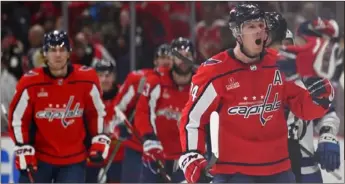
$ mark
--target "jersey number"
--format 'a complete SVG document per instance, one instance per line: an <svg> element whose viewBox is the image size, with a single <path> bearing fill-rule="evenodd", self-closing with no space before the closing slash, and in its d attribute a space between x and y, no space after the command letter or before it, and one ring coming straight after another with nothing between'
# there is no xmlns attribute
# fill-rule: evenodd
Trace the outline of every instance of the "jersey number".
<svg viewBox="0 0 345 184"><path fill-rule="evenodd" d="M195 84L191 83L191 91L192 101L193 101L197 98L197 94L199 87L198 85L193 85Z"/></svg>

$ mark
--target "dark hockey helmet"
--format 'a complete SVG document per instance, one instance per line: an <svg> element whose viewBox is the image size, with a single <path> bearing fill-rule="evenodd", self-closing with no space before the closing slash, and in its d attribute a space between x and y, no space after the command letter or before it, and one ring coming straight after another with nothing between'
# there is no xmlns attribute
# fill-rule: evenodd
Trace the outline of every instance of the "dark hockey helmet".
<svg viewBox="0 0 345 184"><path fill-rule="evenodd" d="M285 40L287 29L287 23L285 19L280 13L274 12L267 12L265 13L267 25L271 39L271 43L276 42L281 42L284 38Z"/></svg>
<svg viewBox="0 0 345 184"><path fill-rule="evenodd" d="M157 48L157 49L155 53L155 58L157 58L163 56L171 56L171 49L169 45L167 44L163 44L161 45Z"/></svg>
<svg viewBox="0 0 345 184"><path fill-rule="evenodd" d="M70 52L71 50L71 48L68 36L66 32L65 31L55 30L53 31L48 33L44 35L44 40L43 51L46 52L50 49L49 48L55 47L58 46L62 47L66 47L67 51Z"/></svg>
<svg viewBox="0 0 345 184"><path fill-rule="evenodd" d="M195 51L195 49L192 43L189 39L181 37L180 37L176 39L174 39L171 43L171 49L179 50L183 50L187 52L191 52L191 53L194 57Z"/></svg>
<svg viewBox="0 0 345 184"><path fill-rule="evenodd" d="M235 35L239 35L241 31L241 26L244 22L252 20L262 19L265 20L265 15L264 11L261 10L257 4L247 2L245 3L241 3L239 4L234 8L230 11L229 25L230 29L232 30Z"/></svg>
<svg viewBox="0 0 345 184"><path fill-rule="evenodd" d="M94 67L97 72L116 72L116 64L114 62L108 61L102 59L102 60L99 61L94 64Z"/></svg>

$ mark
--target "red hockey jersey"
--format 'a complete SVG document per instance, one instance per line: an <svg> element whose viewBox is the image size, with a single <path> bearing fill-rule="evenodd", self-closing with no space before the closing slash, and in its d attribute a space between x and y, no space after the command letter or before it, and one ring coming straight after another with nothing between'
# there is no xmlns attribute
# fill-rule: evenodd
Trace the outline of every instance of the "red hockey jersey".
<svg viewBox="0 0 345 184"><path fill-rule="evenodd" d="M197 73L192 80L191 94L182 114L180 130L181 139L181 143L183 151L198 151L201 153L205 153L205 124L209 123L210 115L212 111L217 111L220 117L219 140L219 158L216 164L212 169L213 173L223 174L240 173L250 175L269 175L290 169L290 163L287 145L287 128L284 113L284 106L288 106L297 116L307 120L310 120L321 117L325 114L326 110L316 105L312 100L308 92L303 88L292 82L287 82L276 66L277 54L268 49L262 60L251 64L245 64L236 59L232 49L217 54L202 64Z"/></svg>
<svg viewBox="0 0 345 184"><path fill-rule="evenodd" d="M297 71L301 76L318 76L326 78L331 80L334 76L336 72L338 66L340 66L343 62L344 51L340 46L338 42L335 42L330 40L317 37L307 36L302 36L306 40L306 44L301 46L288 46L283 48L281 53L284 54L283 52L286 51L295 54Z"/></svg>
<svg viewBox="0 0 345 184"><path fill-rule="evenodd" d="M188 96L190 85L182 87L177 86L172 80L170 70L166 68L167 69L155 75L148 76L144 90L138 101L136 108L135 121L135 125L141 136L150 135L155 134L161 142L166 160L177 160L181 154L181 146L179 140L179 133L178 128L182 110L188 99Z"/></svg>
<svg viewBox="0 0 345 184"><path fill-rule="evenodd" d="M30 71L21 78L17 85L16 92L9 109L9 120L10 134L17 145L26 144L31 144L35 147L37 159L51 164L67 165L80 162L86 159L87 155L87 151L83 141L88 133L94 136L103 132L103 127L105 112L104 105L101 98L101 94L99 82L96 72L92 68L76 65L68 65L68 75L64 78L55 78L50 75L48 68L38 68Z"/></svg>
<svg viewBox="0 0 345 184"><path fill-rule="evenodd" d="M119 89L117 86L116 88L109 92L104 92L102 98L105 105L106 115L104 119L104 126L107 127L112 120L115 112L114 109L114 102ZM102 164L95 163L91 162L87 162L88 166L94 166L98 167L101 166L105 166L108 161L111 154L110 154L115 148L115 144L111 144L110 149L108 156L104 161ZM121 144L119 149L116 154L115 159L114 157L113 162L118 162L123 160L124 154L124 148L123 144ZM116 139L114 139L111 141L116 141Z"/></svg>
<svg viewBox="0 0 345 184"><path fill-rule="evenodd" d="M155 70L151 69L144 69L142 70L134 71L128 74L128 75L125 81L121 87L119 92L116 97L114 104L114 106L116 106L123 112L124 112L129 119L133 119L131 117L135 109L135 106L138 100L139 95L138 93L143 90L138 87L143 88L147 76L153 74ZM132 136L129 140L124 142L123 144L135 150L142 152L142 145L138 139L134 136Z"/></svg>

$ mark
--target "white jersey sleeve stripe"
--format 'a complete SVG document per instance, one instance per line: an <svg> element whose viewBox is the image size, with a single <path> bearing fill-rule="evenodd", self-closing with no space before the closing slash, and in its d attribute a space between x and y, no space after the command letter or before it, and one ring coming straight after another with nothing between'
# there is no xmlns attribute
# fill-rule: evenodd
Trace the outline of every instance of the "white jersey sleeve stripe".
<svg viewBox="0 0 345 184"><path fill-rule="evenodd" d="M161 92L161 88L160 85L157 85L151 92L149 102L149 106L150 122L154 132L157 136L157 130L155 122L156 118L156 113L155 111L157 103L158 100Z"/></svg>
<svg viewBox="0 0 345 184"><path fill-rule="evenodd" d="M103 133L104 117L106 114L105 109L105 105L104 105L100 95L100 93L96 85L93 85L91 90L90 93L91 98L92 96L92 100L95 110L96 108L97 114L97 132L98 134Z"/></svg>
<svg viewBox="0 0 345 184"><path fill-rule="evenodd" d="M28 89L25 89L22 94L15 109L13 113L12 124L16 141L19 143L24 144L24 140L22 130L22 123L23 125L22 119L26 110L28 106L29 96L27 90Z"/></svg>
<svg viewBox="0 0 345 184"><path fill-rule="evenodd" d="M196 150L197 148L199 135L198 134L198 129L200 125L201 117L209 107L215 99L217 95L216 91L212 83L210 83L207 87L205 91L201 95L194 107L189 114L189 121L186 126L187 135L188 141L188 150Z"/></svg>
<svg viewBox="0 0 345 184"><path fill-rule="evenodd" d="M125 112L127 109L127 107L130 102L134 96L135 95L135 91L133 85L130 85L127 91L123 97L120 102L117 106L122 112Z"/></svg>

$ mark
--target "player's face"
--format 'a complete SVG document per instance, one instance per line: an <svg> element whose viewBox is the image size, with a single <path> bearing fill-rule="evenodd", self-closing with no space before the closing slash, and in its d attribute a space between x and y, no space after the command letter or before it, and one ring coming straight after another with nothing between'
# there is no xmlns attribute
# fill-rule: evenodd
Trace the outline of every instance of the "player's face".
<svg viewBox="0 0 345 184"><path fill-rule="evenodd" d="M97 72L100 82L102 90L105 92L107 92L112 89L114 82L115 84L116 77L115 79L115 74L108 71L104 71L106 72Z"/></svg>
<svg viewBox="0 0 345 184"><path fill-rule="evenodd" d="M47 57L49 68L52 70L60 70L65 67L69 57L69 53L66 48L67 47L62 47L56 46L58 47L51 47L47 52Z"/></svg>
<svg viewBox="0 0 345 184"><path fill-rule="evenodd" d="M179 70L183 73L188 73L190 71L192 67L188 64L181 60L175 56L173 56L173 61L174 67ZM192 62L193 60L193 58L192 53L184 50L179 50L178 52L185 57L191 60Z"/></svg>
<svg viewBox="0 0 345 184"><path fill-rule="evenodd" d="M264 46L264 42L267 38L267 33L265 21L263 19L259 19L257 20L253 20L244 22L242 26L242 40L244 48L246 49L248 53L252 55L256 55L260 53L262 50Z"/></svg>
<svg viewBox="0 0 345 184"><path fill-rule="evenodd" d="M172 66L172 57L170 56L161 56L157 58L155 62L155 63L157 67L167 67L171 68Z"/></svg>

